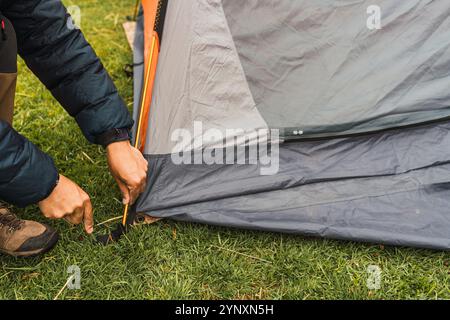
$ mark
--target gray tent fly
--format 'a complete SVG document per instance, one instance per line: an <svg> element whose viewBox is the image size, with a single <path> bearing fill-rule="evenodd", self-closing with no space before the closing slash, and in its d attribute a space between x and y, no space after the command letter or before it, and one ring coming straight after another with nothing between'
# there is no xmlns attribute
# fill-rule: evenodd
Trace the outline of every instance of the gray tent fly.
<svg viewBox="0 0 450 320"><path fill-rule="evenodd" d="M299 234L318 237L448 250L450 243L450 1L363 0L359 1L324 0L268 0L246 1L224 0L169 0L166 9L163 40L161 44L156 75L149 101L150 108L144 154L149 162L148 187L136 204L135 211L157 217L223 226ZM146 10L138 18L134 50L135 119L138 119L143 90L147 34L145 24Z"/></svg>

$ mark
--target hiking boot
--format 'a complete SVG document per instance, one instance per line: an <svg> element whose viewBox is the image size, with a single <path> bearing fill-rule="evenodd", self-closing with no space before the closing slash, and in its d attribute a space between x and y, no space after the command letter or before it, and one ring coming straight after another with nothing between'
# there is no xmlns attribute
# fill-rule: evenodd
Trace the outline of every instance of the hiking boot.
<svg viewBox="0 0 450 320"><path fill-rule="evenodd" d="M19 219L5 206L0 203L0 252L17 257L27 257L34 256L45 253L54 247L58 239L58 233L50 227L37 222Z"/></svg>

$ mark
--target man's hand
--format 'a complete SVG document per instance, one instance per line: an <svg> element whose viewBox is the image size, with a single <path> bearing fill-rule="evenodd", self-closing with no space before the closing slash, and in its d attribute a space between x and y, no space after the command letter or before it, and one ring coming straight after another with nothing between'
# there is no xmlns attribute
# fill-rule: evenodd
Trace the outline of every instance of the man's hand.
<svg viewBox="0 0 450 320"><path fill-rule="evenodd" d="M138 149L132 147L129 141L122 141L113 143L107 146L107 157L110 170L118 185L122 193L123 199L123 204L128 204L132 205L138 197L145 189L147 177L148 163Z"/></svg>
<svg viewBox="0 0 450 320"><path fill-rule="evenodd" d="M84 221L85 231L90 234L93 232L93 214L92 205L88 194L81 189L78 185L69 179L61 175L60 176L59 182L49 197L38 203L40 208L40 209L44 216L50 219L64 219L73 224L78 225Z"/></svg>

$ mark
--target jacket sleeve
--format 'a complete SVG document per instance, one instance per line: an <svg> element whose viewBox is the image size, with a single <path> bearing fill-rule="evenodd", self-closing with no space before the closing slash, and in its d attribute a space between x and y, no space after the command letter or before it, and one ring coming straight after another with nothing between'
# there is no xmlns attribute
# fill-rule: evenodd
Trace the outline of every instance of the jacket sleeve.
<svg viewBox="0 0 450 320"><path fill-rule="evenodd" d="M87 139L94 143L100 143L99 137L109 131L116 129L128 129L132 127L133 121L126 107L110 77L92 48L78 29L72 28L72 24L68 20L69 16L60 0L9 0L3 13L13 22L17 35L19 53L29 67L52 93L59 102L77 122Z"/></svg>
<svg viewBox="0 0 450 320"><path fill-rule="evenodd" d="M53 190L58 180L58 173L52 159L40 150L24 137L20 135L6 122L0 120L0 153L1 157L0 166L0 199L12 204L23 207L36 203L46 198Z"/></svg>

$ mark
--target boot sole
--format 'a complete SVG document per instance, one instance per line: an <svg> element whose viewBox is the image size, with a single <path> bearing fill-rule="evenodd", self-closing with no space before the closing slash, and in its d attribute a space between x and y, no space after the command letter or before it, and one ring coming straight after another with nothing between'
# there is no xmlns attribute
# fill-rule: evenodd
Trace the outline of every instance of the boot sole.
<svg viewBox="0 0 450 320"><path fill-rule="evenodd" d="M15 257L24 258L31 257L35 257L46 253L53 249L59 239L59 234L55 231L51 236L47 243L43 248L31 251L21 252L12 252L0 249L0 252Z"/></svg>

